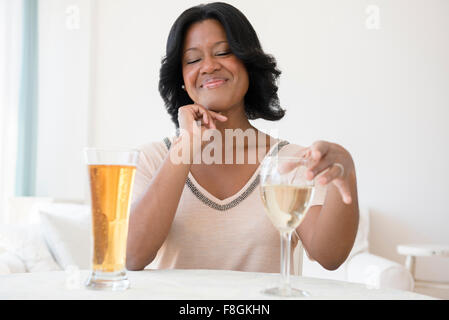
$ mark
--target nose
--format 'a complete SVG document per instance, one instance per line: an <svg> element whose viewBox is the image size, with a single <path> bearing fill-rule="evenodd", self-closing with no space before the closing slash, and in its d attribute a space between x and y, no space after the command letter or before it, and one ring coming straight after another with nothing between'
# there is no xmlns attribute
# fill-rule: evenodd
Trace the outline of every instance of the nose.
<svg viewBox="0 0 449 320"><path fill-rule="evenodd" d="M215 71L216 71L220 70L221 66L219 62L213 57L209 56L206 56L203 60L203 62L201 66L201 73L203 74L212 73Z"/></svg>

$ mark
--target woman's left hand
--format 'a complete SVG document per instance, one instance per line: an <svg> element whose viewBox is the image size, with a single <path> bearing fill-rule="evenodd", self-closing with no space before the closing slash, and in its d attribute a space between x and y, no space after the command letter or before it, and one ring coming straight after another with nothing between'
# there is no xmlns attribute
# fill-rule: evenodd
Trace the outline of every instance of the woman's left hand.
<svg viewBox="0 0 449 320"><path fill-rule="evenodd" d="M351 190L349 177L354 176L355 168L353 160L349 152L340 145L324 141L316 141L309 147L300 152L300 156L309 159L310 161L306 174L306 178L310 180L316 177L316 182L322 185L326 185L332 182L336 186L340 193L344 203L349 204L352 202Z"/></svg>

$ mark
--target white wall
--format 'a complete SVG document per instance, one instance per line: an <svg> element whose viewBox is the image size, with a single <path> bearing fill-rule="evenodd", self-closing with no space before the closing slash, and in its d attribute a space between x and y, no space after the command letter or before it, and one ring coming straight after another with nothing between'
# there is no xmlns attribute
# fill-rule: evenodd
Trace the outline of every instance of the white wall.
<svg viewBox="0 0 449 320"><path fill-rule="evenodd" d="M23 3L11 0L9 1L0 1L0 111L0 223L8 223L10 219L8 207L8 199L14 195L15 191L16 167L17 158L18 122L18 110L20 90L22 53L23 49L21 38L23 34L23 21L22 17L23 9Z"/></svg>
<svg viewBox="0 0 449 320"><path fill-rule="evenodd" d="M90 20L91 4L90 0L40 0L39 5L39 61L38 142L36 190L38 196L49 196L66 200L83 200L87 192L86 171L83 162L83 149L88 143L88 124L90 72Z"/></svg>
<svg viewBox="0 0 449 320"><path fill-rule="evenodd" d="M446 199L449 194L449 155L448 146L449 130L445 124L449 115L449 2L444 0L415 0L275 1L232 1L250 20L258 33L265 50L275 55L283 72L280 82L280 102L287 110L286 118L277 123L255 122L260 128L278 128L281 136L305 146L320 138L339 143L351 152L356 163L360 203L372 209L371 244L372 252L402 263L405 259L396 253L395 245L406 242L431 243L449 243L449 217ZM92 60L89 144L97 146L134 146L163 137L171 132L173 128L157 89L160 61L164 53L165 41L172 23L183 10L200 2L180 0L159 3L143 0L97 0L91 33L92 39ZM417 276L431 280L449 280L449 260L428 258L418 260ZM75 152L73 144L68 142L60 159L66 160ZM373 12L369 4L379 9L379 29L373 29ZM51 179L58 186L71 179L61 171L59 176ZM76 195L82 184L78 179L71 194ZM85 135L84 122L74 131ZM74 85L86 84L82 73ZM66 112L74 112L75 103L70 102ZM81 168L73 166L74 175Z"/></svg>

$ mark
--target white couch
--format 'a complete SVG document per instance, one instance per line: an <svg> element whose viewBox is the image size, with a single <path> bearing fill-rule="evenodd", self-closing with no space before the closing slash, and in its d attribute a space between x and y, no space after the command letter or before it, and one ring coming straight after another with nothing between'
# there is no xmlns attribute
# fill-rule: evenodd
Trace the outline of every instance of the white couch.
<svg viewBox="0 0 449 320"><path fill-rule="evenodd" d="M10 223L0 225L0 274L4 274L20 272L33 272L57 270L66 270L75 268L84 269L89 269L92 246L90 207L86 205L70 203L57 203L47 198L18 198L12 199ZM391 288L403 290L413 290L413 278L408 270L400 264L372 254L368 251L369 214L366 210L362 210L357 237L353 250L344 264L334 271L327 271L316 262L310 261L304 253L302 268L302 276L324 278L362 283L374 288ZM298 255L299 249L294 253L295 265L295 274L301 274L301 260Z"/></svg>
<svg viewBox="0 0 449 320"><path fill-rule="evenodd" d="M370 215L368 208L361 208L360 213L359 226L354 246L345 262L336 270L332 271L327 270L322 267L315 261L311 261L306 254L303 255L302 270L302 275L306 276L346 281L364 284L372 288L390 288L402 290L413 291L414 287L414 280L412 275L404 266L400 264L369 252L369 245Z"/></svg>

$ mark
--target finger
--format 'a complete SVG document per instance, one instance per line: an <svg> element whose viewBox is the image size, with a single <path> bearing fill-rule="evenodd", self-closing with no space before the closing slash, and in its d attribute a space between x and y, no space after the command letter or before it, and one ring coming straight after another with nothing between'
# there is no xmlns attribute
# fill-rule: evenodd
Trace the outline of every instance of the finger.
<svg viewBox="0 0 449 320"><path fill-rule="evenodd" d="M306 173L306 178L310 180L316 177L321 173L327 169L331 167L334 162L334 161L333 157L329 154L324 158L319 159L321 160L316 161L312 161L308 168L308 170Z"/></svg>
<svg viewBox="0 0 449 320"><path fill-rule="evenodd" d="M282 173L286 173L301 165L303 165L307 167L309 167L310 150L310 148L305 148L295 153L291 156L298 158L298 161L288 161L281 165L279 171Z"/></svg>
<svg viewBox="0 0 449 320"><path fill-rule="evenodd" d="M195 125L199 127L203 126L209 128L216 129L214 122L213 124L213 119L208 112L208 110L201 106L202 105L193 104L191 105L183 106L178 109L178 118L180 122L180 127L188 126L190 125L189 121L193 121Z"/></svg>
<svg viewBox="0 0 449 320"><path fill-rule="evenodd" d="M222 122L227 120L228 118L225 116L217 112L210 110L204 106L200 104L194 104L194 105L198 110L202 110L206 112L210 115L210 117L216 120L222 121Z"/></svg>
<svg viewBox="0 0 449 320"><path fill-rule="evenodd" d="M334 165L331 165L329 169L318 178L317 177L317 182L323 185L327 184L338 178L341 178L342 173L342 169L338 166Z"/></svg>
<svg viewBox="0 0 449 320"><path fill-rule="evenodd" d="M211 111L207 110L206 112L207 112L208 119L209 129L216 129L215 121L218 119L216 119L216 115L214 115Z"/></svg>
<svg viewBox="0 0 449 320"><path fill-rule="evenodd" d="M215 122L213 117L208 110L204 109L200 109L200 111L202 114L202 118L203 124L206 128L211 129L216 129L216 127Z"/></svg>
<svg viewBox="0 0 449 320"><path fill-rule="evenodd" d="M202 116L203 118L204 111L203 113L200 107L196 105L190 105L189 108L185 109L185 111L188 111L192 116L194 120L201 120Z"/></svg>
<svg viewBox="0 0 449 320"><path fill-rule="evenodd" d="M305 164L302 159L297 158L299 159L296 161L297 160L286 161L279 164L278 168L278 172L281 174L286 174L291 171L297 167L301 165L305 165Z"/></svg>
<svg viewBox="0 0 449 320"><path fill-rule="evenodd" d="M194 114L197 115L198 115L200 110L200 106L196 104L192 104L194 105L190 105L190 109L193 110Z"/></svg>
<svg viewBox="0 0 449 320"><path fill-rule="evenodd" d="M194 106L196 111L198 115L198 117L202 117L202 120L205 125L209 125L209 127L214 128L216 128L215 124L213 122L215 121L213 121L216 117L212 114L213 112L207 109L201 105L196 104L192 106ZM228 119L225 116L226 120ZM214 112L216 114L218 113L216 113Z"/></svg>
<svg viewBox="0 0 449 320"><path fill-rule="evenodd" d="M228 118L225 116L216 112L212 111L209 110L209 112L212 118L219 121L223 122L227 120Z"/></svg>
<svg viewBox="0 0 449 320"><path fill-rule="evenodd" d="M178 109L178 117L180 124L181 127L186 126L188 126L187 127L191 125L191 121L196 121L198 117L194 107L190 106L185 106Z"/></svg>
<svg viewBox="0 0 449 320"><path fill-rule="evenodd" d="M213 118L211 117L210 119L208 128L211 129L216 129L216 126Z"/></svg>
<svg viewBox="0 0 449 320"><path fill-rule="evenodd" d="M206 125L209 124L210 120L210 116L207 109L206 109L199 105L193 105L194 115L195 119L197 120L201 120L202 124Z"/></svg>
<svg viewBox="0 0 449 320"><path fill-rule="evenodd" d="M347 182L346 182L342 179L335 179L337 180L333 180L334 185L336 186L340 193L342 197L342 199L345 204L349 204L352 203L352 198L349 186Z"/></svg>
<svg viewBox="0 0 449 320"><path fill-rule="evenodd" d="M202 106L198 104L194 104L190 105L191 109L197 117L202 117L205 112L207 112L207 109Z"/></svg>
<svg viewBox="0 0 449 320"><path fill-rule="evenodd" d="M284 174L289 172L299 166L304 166L307 168L309 167L310 159L310 148L304 148L299 151L295 152L292 156L292 157L297 158L297 161L292 159L292 161L287 161L281 164L278 169L281 174Z"/></svg>
<svg viewBox="0 0 449 320"><path fill-rule="evenodd" d="M309 147L307 148L305 148L298 153L297 155L302 158L306 159L310 159L311 157L311 148Z"/></svg>
<svg viewBox="0 0 449 320"><path fill-rule="evenodd" d="M311 156L314 161L316 161L326 156L327 152L328 154L330 144L328 142L322 141L317 141L313 143L310 148L311 150Z"/></svg>

